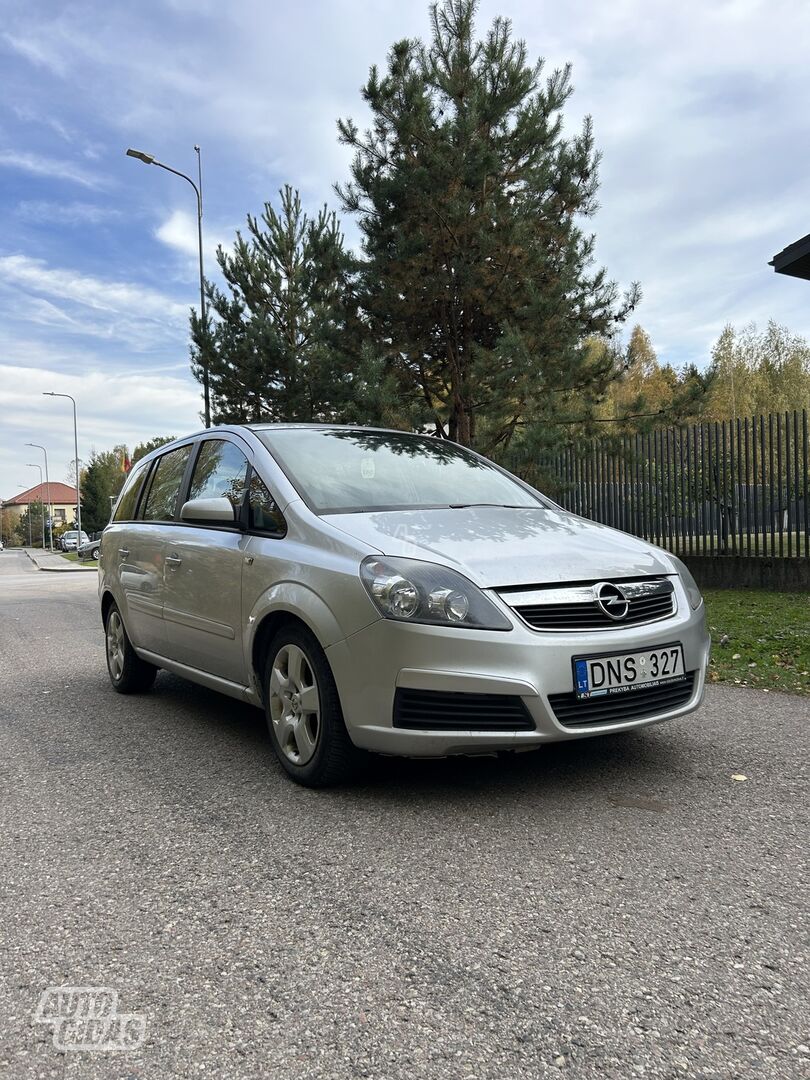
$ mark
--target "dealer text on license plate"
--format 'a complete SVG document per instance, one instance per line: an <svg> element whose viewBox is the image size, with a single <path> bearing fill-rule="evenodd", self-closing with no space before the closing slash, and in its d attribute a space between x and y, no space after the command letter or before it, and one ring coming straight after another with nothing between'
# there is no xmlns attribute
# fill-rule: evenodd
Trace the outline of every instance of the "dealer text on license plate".
<svg viewBox="0 0 810 1080"><path fill-rule="evenodd" d="M685 671L682 644L677 643L625 654L574 658L574 673L576 694L579 699L586 699L621 693L682 680L685 676Z"/></svg>

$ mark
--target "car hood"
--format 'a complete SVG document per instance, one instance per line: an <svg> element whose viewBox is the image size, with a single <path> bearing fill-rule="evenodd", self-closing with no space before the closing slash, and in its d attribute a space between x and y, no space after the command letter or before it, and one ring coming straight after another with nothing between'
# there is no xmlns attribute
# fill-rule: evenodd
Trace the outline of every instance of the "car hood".
<svg viewBox="0 0 810 1080"><path fill-rule="evenodd" d="M675 573L675 568L665 552L633 536L555 509L476 507L324 515L325 522L385 555L407 557L452 566L483 587L538 584Z"/></svg>

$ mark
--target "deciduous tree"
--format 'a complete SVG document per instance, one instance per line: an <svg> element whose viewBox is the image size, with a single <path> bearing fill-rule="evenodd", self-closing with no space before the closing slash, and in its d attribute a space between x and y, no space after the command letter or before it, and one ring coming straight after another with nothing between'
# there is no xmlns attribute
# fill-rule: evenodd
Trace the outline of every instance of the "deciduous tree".
<svg viewBox="0 0 810 1080"><path fill-rule="evenodd" d="M110 519L111 497L117 496L126 477L123 466L126 447L118 446L109 451L93 452L88 467L83 471L81 485L82 511L82 529L89 534L100 531L106 526Z"/></svg>
<svg viewBox="0 0 810 1080"><path fill-rule="evenodd" d="M133 465L142 458L156 449L174 440L176 436L172 435L170 436L156 436L151 439L137 445L133 452L131 461Z"/></svg>
<svg viewBox="0 0 810 1080"><path fill-rule="evenodd" d="M724 328L712 351L712 367L714 382L708 405L708 418L719 420L800 409L810 404L810 347L806 340L770 320L765 329L761 332L753 322L737 330L729 325Z"/></svg>
<svg viewBox="0 0 810 1080"><path fill-rule="evenodd" d="M706 407L708 393L713 381L713 370L701 371L693 364L677 369L669 363L661 364L649 336L639 324L633 328L623 359L623 372L608 387L599 415L606 433L628 434L662 425L695 420L702 415ZM593 348L609 348L604 342L595 342Z"/></svg>

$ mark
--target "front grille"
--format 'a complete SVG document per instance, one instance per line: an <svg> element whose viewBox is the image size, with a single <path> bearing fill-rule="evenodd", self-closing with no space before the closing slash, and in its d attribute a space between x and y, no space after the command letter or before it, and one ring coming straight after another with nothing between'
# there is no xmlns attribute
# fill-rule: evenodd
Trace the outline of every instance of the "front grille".
<svg viewBox="0 0 810 1080"><path fill-rule="evenodd" d="M662 620L674 614L676 609L674 588L669 578L656 578L639 581L615 583L627 598L628 611L621 619L613 619L596 601L595 591L599 583L585 585L502 592L502 597L528 625L537 630L550 631L616 630Z"/></svg>
<svg viewBox="0 0 810 1080"><path fill-rule="evenodd" d="M393 727L418 730L479 731L504 731L533 730L535 725L521 698L517 696L433 691L400 688L396 690L394 705Z"/></svg>
<svg viewBox="0 0 810 1080"><path fill-rule="evenodd" d="M663 685L603 697L579 700L574 693L549 694L549 703L558 721L566 727L579 727L603 723L619 723L629 720L650 717L672 710L686 704L694 694L695 672L689 672L683 679Z"/></svg>
<svg viewBox="0 0 810 1080"><path fill-rule="evenodd" d="M571 605L562 604L529 606L516 608L521 617L535 629L573 630L596 629L616 629L655 621L672 614L673 608L672 594L665 596L656 596L629 601L628 614L619 621L614 620L601 610L595 602Z"/></svg>

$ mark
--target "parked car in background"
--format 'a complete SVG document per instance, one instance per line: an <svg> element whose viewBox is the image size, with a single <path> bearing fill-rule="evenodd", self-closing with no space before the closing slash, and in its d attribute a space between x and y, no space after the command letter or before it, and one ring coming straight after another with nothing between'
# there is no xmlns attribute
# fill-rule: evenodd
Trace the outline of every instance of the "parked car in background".
<svg viewBox="0 0 810 1080"><path fill-rule="evenodd" d="M211 429L158 448L132 470L101 540L99 591L110 680L121 694L147 690L161 668L264 709L275 754L290 776L309 787L339 782L353 772L362 750L426 757L527 749L550 742L623 731L685 715L701 704L710 644L701 595L688 569L673 555L643 540L565 512L551 500L485 458L451 442L405 432L320 425L251 425Z"/></svg>
<svg viewBox="0 0 810 1080"><path fill-rule="evenodd" d="M75 530L64 532L59 539L61 549L66 552L76 551L79 542L86 544L89 540L88 534L82 530L80 542L79 539L79 533Z"/></svg>
<svg viewBox="0 0 810 1080"><path fill-rule="evenodd" d="M78 555L81 560L91 560L98 561L100 557L100 538L84 542L78 549Z"/></svg>

